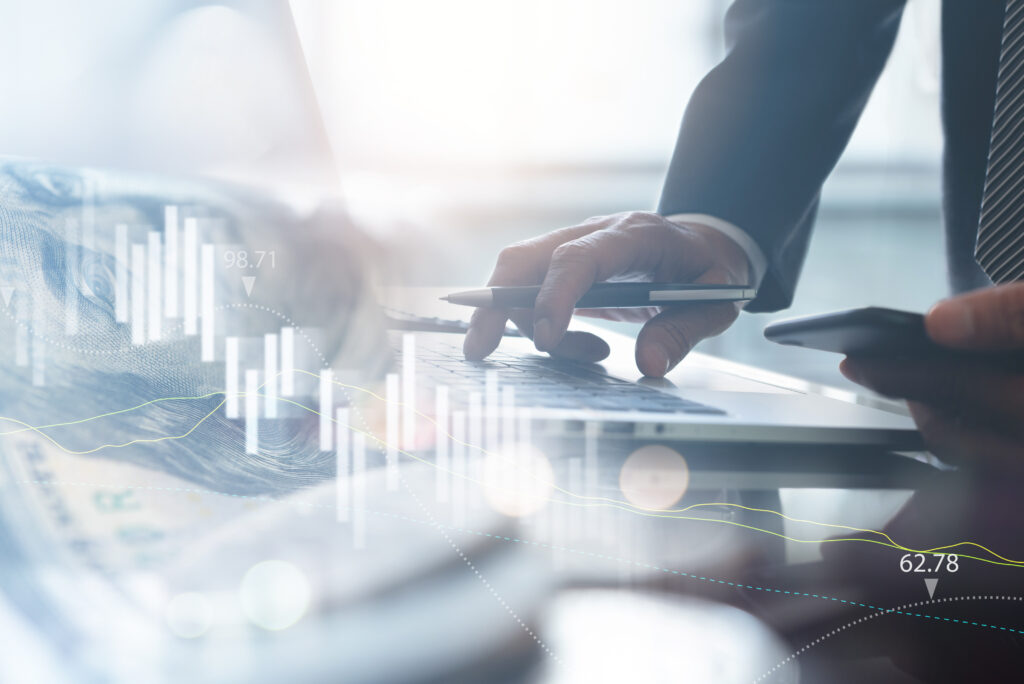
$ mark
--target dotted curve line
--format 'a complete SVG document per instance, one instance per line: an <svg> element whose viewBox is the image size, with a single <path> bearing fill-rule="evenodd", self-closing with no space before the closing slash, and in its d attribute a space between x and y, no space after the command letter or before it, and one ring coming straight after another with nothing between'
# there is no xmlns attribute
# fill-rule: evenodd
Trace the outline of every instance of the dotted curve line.
<svg viewBox="0 0 1024 684"><path fill-rule="evenodd" d="M869 609L875 611L870 617L888 614L898 614L914 617L926 618L992 629L1014 633L1024 634L1024 629L1019 629L962 619L907 612L900 609L907 607L931 603L930 601L908 604L894 608L886 608L826 595L765 587L707 577L633 560L533 541L498 535L467 529L461 531L507 541L531 545L630 564L668 574L676 575L712 583L772 593L821 599ZM1024 597L993 597L1007 600L1024 600Z"/></svg>
<svg viewBox="0 0 1024 684"><path fill-rule="evenodd" d="M929 618L946 622L965 623L982 627L991 627L1010 632L1020 633L1020 630L953 618L934 616L906 611L906 609L922 605L960 601L979 600L1019 601L1024 600L1021 596L976 595L969 596L947 597L907 603L893 608L863 616L833 629L801 647L754 680L754 684L768 678L787 664L823 641L855 625L889 614L901 614Z"/></svg>
<svg viewBox="0 0 1024 684"><path fill-rule="evenodd" d="M554 654L547 644L522 620L518 614L504 599L463 551L458 543L454 541L446 531L444 525L438 522L409 485L404 476L400 475L400 480L403 487L430 522L416 521L434 528L439 532L446 542L474 574L491 595L529 637L536 643L560 666L564 666L564 662ZM352 403L347 390L343 390L357 416L366 426L366 421L357 407ZM378 441L377 450L386 458L386 445ZM409 520L414 519L394 514L384 514L394 517ZM328 509L337 508L324 504L318 506Z"/></svg>
<svg viewBox="0 0 1024 684"><path fill-rule="evenodd" d="M438 530L450 546L499 604L534 641L558 664L564 666L563 661L554 654L549 647L520 617L517 613L504 599L467 556L460 547L445 531L443 525L434 520L429 524ZM250 303L237 303L224 306L250 308L265 311L278 316L293 326L306 340L319 357L326 369L330 366L316 345L305 332L285 315L262 305ZM350 395L348 388L343 386L342 390L356 416L363 423L365 430L370 431L367 421ZM433 519L429 511L409 486L404 477L401 478L403 486L427 517ZM377 439L377 449L386 459L386 446ZM273 497L264 497L269 500L274 501ZM327 505L321 505L325 508L333 508Z"/></svg>
<svg viewBox="0 0 1024 684"><path fill-rule="evenodd" d="M329 367L327 360L310 336L306 333L304 329L293 321L289 316L269 307L252 303L244 302L242 303L225 304L215 307L219 310L242 308L247 308L259 310L275 315L287 323L301 336L305 339L307 343L320 359L325 368Z"/></svg>
<svg viewBox="0 0 1024 684"><path fill-rule="evenodd" d="M482 574L445 530L446 526L433 519L431 523L422 523L436 528L456 553L466 564L494 598L530 637L559 665L564 667L565 664L536 633L521 619L517 613L502 597ZM426 514L433 518L409 487L403 478L403 485ZM410 520L412 519L393 514L381 513L385 515Z"/></svg>
<svg viewBox="0 0 1024 684"><path fill-rule="evenodd" d="M627 564L672 575L738 588L799 597L814 598L874 610L873 616L891 613L915 617L934 619L1015 633L1024 634L1024 630L966 620L901 611L902 606L895 608L887 608L827 595L765 587L714 578L629 559L542 542L486 532L435 522L426 521L399 514L366 509L366 512L429 526L446 528L451 530L508 542L560 551L593 558ZM185 487L167 487L151 485L119 485L53 480L14 480L21 484L49 484L65 486L99 487L203 494L244 499L295 506L302 506L336 510L333 505L299 501L288 501L268 496L248 495ZM1014 600L1024 600L1024 597L1010 597Z"/></svg>
<svg viewBox="0 0 1024 684"><path fill-rule="evenodd" d="M80 347L56 340L46 334L36 334L34 326L23 319L17 318L15 314L11 313L11 306L5 306L2 311L18 326L25 330L33 338L43 341L49 347L62 349L83 355L102 356L108 356L124 354L136 350L141 349L143 345L133 344L123 347L115 348L89 349ZM172 325L165 331L170 334L183 326L183 320ZM126 325L122 322L117 322L118 325Z"/></svg>

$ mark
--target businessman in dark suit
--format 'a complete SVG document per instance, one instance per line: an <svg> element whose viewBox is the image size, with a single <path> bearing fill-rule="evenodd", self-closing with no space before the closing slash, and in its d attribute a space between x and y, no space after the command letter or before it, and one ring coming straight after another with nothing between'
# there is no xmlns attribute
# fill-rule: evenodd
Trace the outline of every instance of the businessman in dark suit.
<svg viewBox="0 0 1024 684"><path fill-rule="evenodd" d="M754 312L776 311L791 304L818 206L821 187L845 147L892 48L904 6L904 1L736 0L726 15L727 56L700 82L687 107L657 213L631 212L598 218L508 247L500 255L490 283L503 285L543 283L534 312L476 311L464 347L467 358L482 358L494 349L509 317L545 352L589 360L603 359L608 347L593 335L567 331L575 301L594 282L627 275L648 280L758 284L759 296L745 308ZM955 297L936 306L928 315L928 330L939 343L968 348L1024 348L1024 284L1005 283L994 287L974 256L983 201L1017 210L1018 193L985 196L990 146L1009 142L1011 159L1017 157L1016 140L1024 140L1024 114L1010 110L999 140L993 139L993 116L1001 72L1013 76L1024 59L1024 2L976 2L945 0L942 17L944 162L944 213L950 286ZM963 453L991 438L979 425L1024 425L1024 411L1006 398L1024 396L1019 377L961 368L904 367L899 375L884 366L847 361L842 368L851 378L886 393L909 398L924 434L941 419L955 415L958 437L943 439ZM677 364L701 339L723 332L739 314L739 304L709 303L680 309L592 312L620 319L644 321L635 345L638 368L648 376L661 376ZM1015 244L1014 225L991 229L1000 244ZM1024 434L998 432L1015 452ZM1016 167L1010 167L992 181L1016 180ZM993 189L1013 188L1016 183L992 182ZM1001 86L1012 97L1019 82Z"/></svg>

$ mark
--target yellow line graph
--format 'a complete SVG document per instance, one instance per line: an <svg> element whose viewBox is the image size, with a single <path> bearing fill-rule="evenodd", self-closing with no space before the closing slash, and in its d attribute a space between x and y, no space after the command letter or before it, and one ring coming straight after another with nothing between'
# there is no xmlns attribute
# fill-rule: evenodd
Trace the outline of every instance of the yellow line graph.
<svg viewBox="0 0 1024 684"><path fill-rule="evenodd" d="M753 508L729 502L710 502L698 503L677 509L660 509L644 507L630 502L612 498L579 494L544 481L555 490L571 497L599 502L610 506L640 514L651 514L650 517L659 517L732 523L733 522L709 518L698 518L675 515L688 512L701 507L732 507L752 512L771 514L792 522L810 524L835 529L879 535L887 540L890 544L879 543L912 553L929 553L964 546L972 546L983 550L1010 565L1024 565L1024 561L1015 561L1005 557L977 543L966 541L933 548L925 551L909 549L898 544L885 532L875 530L822 522L792 517L770 509ZM366 388L337 381L332 381L337 385L344 388L361 392L383 403L389 403L387 399ZM457 443L486 455L496 455L484 448L458 439L445 430L445 436ZM414 413L437 427L437 421L431 416L414 409ZM792 541L806 543L815 543L820 540L802 540L783 537ZM298 372L314 377L320 376L303 369L294 369ZM854 538L819 541L872 541ZM391 402L398 407L406 406L404 401ZM758 528L751 528L778 536L782 535ZM427 462L401 450L405 454L416 460ZM572 502L563 502L566 505L579 505ZM739 523L733 523L742 527L747 527ZM530 473L531 477L537 478L535 474ZM498 457L505 457L499 453Z"/></svg>
<svg viewBox="0 0 1024 684"><path fill-rule="evenodd" d="M720 523L763 533L798 543L864 542L880 545L909 553L936 553L960 547L969 546L982 550L997 560L964 554L956 555L1000 566L1024 567L1024 561L1012 560L976 542L964 541L926 549L915 549L899 544L886 533L882 531L792 517L778 511L751 507L729 502L704 502L677 509L660 509L643 507L624 500L598 496L588 496L565 489L530 472L532 478L542 481L556 491L583 502L546 498L550 503L587 508L602 507L616 509L647 517ZM172 401L200 400L226 394L220 391L196 396L180 396L159 398L126 408L72 421L35 426L9 416L0 416L0 420L20 425L20 429L0 432L1 437L29 431L35 432L64 452L73 455L85 455L111 448L122 448L134 445L182 439L189 436L226 403L226 398L219 402L190 428L181 434L131 440L121 443L110 443L84 450L71 450L43 431L49 429L78 425L138 410L151 405ZM694 510L709 507L726 507L773 515L792 522L876 535L885 540L855 537L820 539L800 539L769 530L730 520L683 515ZM456 472L395 446L397 452L413 460L481 486L491 486L462 473ZM384 403L389 403L387 399L366 388L332 380L334 384L346 389L357 391ZM445 431L447 437L464 446L485 455L509 459L506 455L492 452L481 446L462 441ZM278 395L278 400L318 416L321 411ZM349 425L349 430L363 435L384 447L392 446L374 434ZM436 426L436 419L415 409L416 414ZM301 369L293 370L314 377L320 375ZM400 407L404 406L404 402L389 402ZM326 419L335 424L336 419L328 415ZM238 392L240 398L248 395L244 392ZM258 391L256 396L266 396ZM263 389L265 382L256 389Z"/></svg>

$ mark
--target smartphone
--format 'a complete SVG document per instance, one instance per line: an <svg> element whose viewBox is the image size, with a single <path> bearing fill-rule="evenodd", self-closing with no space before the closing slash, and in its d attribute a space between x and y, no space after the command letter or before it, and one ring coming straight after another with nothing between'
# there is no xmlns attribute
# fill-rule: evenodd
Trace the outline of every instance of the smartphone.
<svg viewBox="0 0 1024 684"><path fill-rule="evenodd" d="M769 324L763 332L767 339L780 344L805 347L851 355L876 355L889 356L923 352L935 353L942 349L926 335L922 314L877 307L867 307L788 319Z"/></svg>
<svg viewBox="0 0 1024 684"><path fill-rule="evenodd" d="M969 360L1019 372L1024 371L1024 355L1020 352L976 352L950 349L933 342L926 332L922 314L878 307L867 307L783 320L768 325L763 332L766 338L777 343L834 352L857 357L920 358L943 360Z"/></svg>

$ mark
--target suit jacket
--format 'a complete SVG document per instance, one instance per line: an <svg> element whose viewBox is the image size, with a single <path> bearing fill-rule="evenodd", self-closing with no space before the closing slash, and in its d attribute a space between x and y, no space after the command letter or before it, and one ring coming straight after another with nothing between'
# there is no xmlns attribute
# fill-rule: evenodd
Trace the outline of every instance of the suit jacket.
<svg viewBox="0 0 1024 684"><path fill-rule="evenodd" d="M774 311L791 304L819 203L821 187L846 145L894 43L904 5L903 0L736 0L725 16L726 58L701 81L687 106L659 206L660 214L704 213L730 221L750 234L766 255L768 266L758 298L746 308L751 311ZM973 259L990 133L1003 18L1003 3L995 0L945 0L942 11L942 117L945 136L943 202L950 284L954 293L990 284Z"/></svg>

